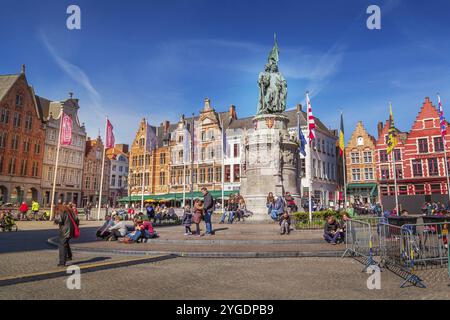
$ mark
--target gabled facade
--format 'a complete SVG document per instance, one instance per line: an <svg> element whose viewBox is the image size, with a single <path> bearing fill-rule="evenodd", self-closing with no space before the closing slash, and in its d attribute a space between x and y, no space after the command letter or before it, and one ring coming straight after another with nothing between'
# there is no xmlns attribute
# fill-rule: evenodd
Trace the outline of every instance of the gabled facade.
<svg viewBox="0 0 450 320"><path fill-rule="evenodd" d="M110 161L109 184L109 202L110 206L114 207L118 204L117 202L120 198L128 196L128 173L129 169L128 152L128 145L124 144L116 144L114 148L110 148L106 150L106 156Z"/></svg>
<svg viewBox="0 0 450 320"><path fill-rule="evenodd" d="M20 74L0 76L0 203L10 203L17 204L25 201L30 204L32 200L42 201L41 183L42 167L44 152L45 133L41 111L38 106L33 88L28 84L25 73L25 65Z"/></svg>
<svg viewBox="0 0 450 320"><path fill-rule="evenodd" d="M375 156L376 152L376 139L368 133L364 127L362 121L359 121L349 140L345 149L347 188L348 201L352 203L356 201L360 201L363 203L373 203L377 202L377 193L378 191Z"/></svg>

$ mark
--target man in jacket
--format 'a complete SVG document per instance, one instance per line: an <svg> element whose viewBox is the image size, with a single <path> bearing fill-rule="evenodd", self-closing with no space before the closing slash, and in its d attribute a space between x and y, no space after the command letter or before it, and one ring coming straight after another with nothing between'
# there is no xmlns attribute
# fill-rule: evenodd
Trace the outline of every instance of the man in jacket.
<svg viewBox="0 0 450 320"><path fill-rule="evenodd" d="M34 218L36 221L38 216L39 210L39 203L37 201L33 201L32 204L32 210L34 217Z"/></svg>
<svg viewBox="0 0 450 320"><path fill-rule="evenodd" d="M205 211L204 218L206 226L206 235L212 235L213 233L211 218L213 213L214 207L214 203L213 199L211 195L208 191L206 187L203 187L201 190L203 194L204 198L204 213Z"/></svg>
<svg viewBox="0 0 450 320"><path fill-rule="evenodd" d="M79 223L78 218L70 212L70 210L67 206L59 205L57 208L57 213L54 222L56 224L59 226L59 262L58 266L63 268L66 264L66 261L72 261L72 254L71 249L69 243L70 239L73 238L75 230L75 225L72 223L75 222L78 228ZM71 215L71 217L68 216Z"/></svg>
<svg viewBox="0 0 450 320"><path fill-rule="evenodd" d="M343 231L340 225L333 216L332 216L327 219L327 221L324 227L324 239L329 243L336 245L338 240L342 238L341 237Z"/></svg>

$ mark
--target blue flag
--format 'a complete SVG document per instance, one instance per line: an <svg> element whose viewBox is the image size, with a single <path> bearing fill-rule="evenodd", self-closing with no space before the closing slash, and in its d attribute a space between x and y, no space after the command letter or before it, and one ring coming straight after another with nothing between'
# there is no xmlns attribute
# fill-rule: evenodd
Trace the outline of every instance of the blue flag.
<svg viewBox="0 0 450 320"><path fill-rule="evenodd" d="M300 122L298 118L298 137L300 142L299 149L299 153L305 157L306 157L306 146L307 142L304 135L303 134L302 129L301 131ZM298 117L299 119L299 116Z"/></svg>
<svg viewBox="0 0 450 320"><path fill-rule="evenodd" d="M146 151L151 152L157 148L157 143L156 128L147 124L146 137Z"/></svg>

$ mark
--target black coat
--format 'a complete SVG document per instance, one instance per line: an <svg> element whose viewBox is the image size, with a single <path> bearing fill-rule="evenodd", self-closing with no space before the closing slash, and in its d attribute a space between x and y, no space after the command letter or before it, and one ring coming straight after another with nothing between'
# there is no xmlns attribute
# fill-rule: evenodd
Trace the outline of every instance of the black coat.
<svg viewBox="0 0 450 320"><path fill-rule="evenodd" d="M214 202L212 197L210 193L208 192L204 197L204 205L203 205L205 212L208 211L213 211L214 209Z"/></svg>
<svg viewBox="0 0 450 320"><path fill-rule="evenodd" d="M61 213L55 218L55 224L59 224L59 237L65 239L63 238L69 239L73 238L75 228L71 220L68 215L71 213L65 211ZM79 221L77 216L73 215L72 214L73 219L77 226L79 225Z"/></svg>

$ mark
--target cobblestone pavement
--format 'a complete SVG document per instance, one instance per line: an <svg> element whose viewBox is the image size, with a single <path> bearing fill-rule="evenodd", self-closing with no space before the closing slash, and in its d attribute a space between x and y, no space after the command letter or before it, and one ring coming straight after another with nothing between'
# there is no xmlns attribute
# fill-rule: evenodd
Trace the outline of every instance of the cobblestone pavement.
<svg viewBox="0 0 450 320"><path fill-rule="evenodd" d="M450 288L446 285L450 282L444 269L431 270L425 279L429 288L423 289L412 287L400 289L401 279L390 272L381 272L381 290L368 290L366 284L368 274L361 273L362 265L351 259L322 258L242 259L195 259L177 258L159 262L82 274L82 290L68 290L65 285L66 278L60 278L0 287L0 299L255 299L418 299L450 299Z"/></svg>

